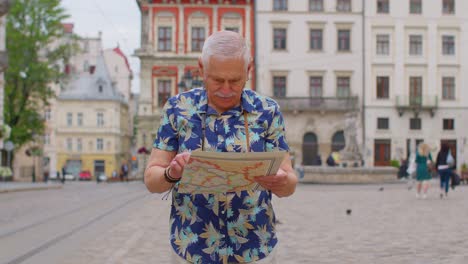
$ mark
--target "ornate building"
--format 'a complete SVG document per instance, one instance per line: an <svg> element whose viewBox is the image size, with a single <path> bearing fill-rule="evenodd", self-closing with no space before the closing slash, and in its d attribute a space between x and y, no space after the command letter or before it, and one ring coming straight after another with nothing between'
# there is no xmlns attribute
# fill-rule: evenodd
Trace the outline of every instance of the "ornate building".
<svg viewBox="0 0 468 264"><path fill-rule="evenodd" d="M407 158L417 144L424 141L430 145L434 157L441 144L445 142L449 144L456 160L458 169L464 163L468 162L467 140L468 120L468 55L464 50L468 41L468 28L467 17L468 2L455 0L429 1L414 0L408 1L400 1L378 0L379 1L366 1L365 20L365 42L366 46L365 69L366 81L365 106L366 126L365 130L366 140L366 152L371 163L376 166L389 165L392 159L398 160Z"/></svg>
<svg viewBox="0 0 468 264"><path fill-rule="evenodd" d="M345 149L345 138L352 138L355 146L348 149L358 153L348 153L355 160L360 152L356 147L361 145L362 140L361 117L363 85L363 62L362 58L363 48L363 12L362 0L315 0L266 0L256 2L256 14L257 50L256 59L258 91L273 98L279 103L286 122L286 136L295 160L294 164L317 165L324 161L331 152ZM347 128L346 123L354 122L353 131Z"/></svg>
<svg viewBox="0 0 468 264"><path fill-rule="evenodd" d="M151 150L154 137L160 121L160 112L164 104L169 97L196 86L201 86L201 78L198 73L198 61L204 41L211 33L221 30L230 30L238 32L248 41L254 55L254 1L246 0L179 0L175 1L161 0L137 0L141 13L141 46L134 54L140 58L141 65L140 76L140 94L137 119L137 145L139 149L139 167L141 176L145 165L146 156L144 153ZM255 75L251 72L252 76L246 86L254 90Z"/></svg>

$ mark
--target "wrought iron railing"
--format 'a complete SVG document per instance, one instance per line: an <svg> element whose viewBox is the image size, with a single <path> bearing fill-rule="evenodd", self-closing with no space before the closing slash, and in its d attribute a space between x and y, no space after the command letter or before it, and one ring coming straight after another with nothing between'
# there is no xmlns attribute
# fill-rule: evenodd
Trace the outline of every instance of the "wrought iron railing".
<svg viewBox="0 0 468 264"><path fill-rule="evenodd" d="M421 111L428 111L433 117L435 112L438 107L438 95L414 96L409 96L397 95L395 98L395 104L401 117L405 111L408 110L415 112L415 115Z"/></svg>

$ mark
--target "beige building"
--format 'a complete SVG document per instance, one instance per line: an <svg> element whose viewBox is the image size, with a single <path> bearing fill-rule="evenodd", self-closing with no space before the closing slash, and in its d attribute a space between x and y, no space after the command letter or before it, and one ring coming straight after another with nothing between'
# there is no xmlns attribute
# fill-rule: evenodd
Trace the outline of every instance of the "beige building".
<svg viewBox="0 0 468 264"><path fill-rule="evenodd" d="M319 158L324 162L331 151L343 149L345 138L344 131L348 113L354 113L354 122L360 124L361 114L361 99L363 91L362 32L362 1L352 0L345 1L269 0L267 1L256 1L256 16L257 48L256 60L258 87L259 92L273 98L279 103L286 122L286 136L295 158L295 164L319 165ZM362 132L358 124L357 138L360 142Z"/></svg>
<svg viewBox="0 0 468 264"><path fill-rule="evenodd" d="M102 173L110 177L113 171L118 172L122 163L130 160L130 149L131 129L129 125L129 105L123 94L120 93L113 83L104 60L104 56L100 55L97 59L95 66L92 70L73 75L65 91L61 92L57 99L56 134L57 160L56 169L60 170L65 166L67 172L76 175L83 170L89 170L94 178Z"/></svg>
<svg viewBox="0 0 468 264"><path fill-rule="evenodd" d="M50 160L48 168L52 173L61 172L63 165L70 164L70 170L76 177L81 164L81 170L89 170L94 177L101 172L104 163L104 172L107 176L111 176L113 170L119 171L119 165L123 159L129 160L130 150L130 139L132 135L132 114L128 104L132 104L131 95L131 80L133 76L125 54L118 47L111 49L102 50L102 35L100 31L97 37L80 38L77 42L80 52L72 57L68 65L63 65L63 71L69 75L69 80L56 86L56 93L62 100L56 104L51 103L50 109L46 109L45 117L49 129L44 138L45 161ZM86 109L86 111L71 111L72 118L76 118L74 126L78 126L78 118L82 118L82 124L88 129L94 125L98 127L97 115L84 106L91 102L86 99L86 95L80 99L79 94L85 91L92 93L93 82L88 79L97 78L98 74L104 86L109 86L112 91L103 91L102 94L96 93L99 103L95 102L103 115L104 129L112 127L114 133L122 133L116 137L124 140L115 140L116 135L110 138L99 137L101 128L87 131L88 136L80 138L78 133L71 138L72 148L68 153L69 138L62 133L68 128L63 129L64 123L62 114L69 110L70 106ZM113 151L107 146L102 149L97 145L102 141L112 145ZM72 33L74 24L66 24L65 29ZM123 102L124 106L120 106L116 101ZM95 169L94 160L99 161ZM87 146L84 146L84 140L88 140ZM94 157L93 148L98 152ZM93 146L90 146L89 141L93 141ZM119 105L117 112L115 104ZM74 94L70 100L70 93Z"/></svg>
<svg viewBox="0 0 468 264"><path fill-rule="evenodd" d="M366 46L365 69L366 80L365 107L366 124L365 131L366 158L371 165L389 165L392 159L405 159L418 143L424 141L432 147L434 158L443 141L450 145L458 167L468 162L467 146L468 110L468 53L464 51L468 38L468 24L467 20L468 1L454 0L428 1L400 1L378 0L376 1L366 1L365 25Z"/></svg>

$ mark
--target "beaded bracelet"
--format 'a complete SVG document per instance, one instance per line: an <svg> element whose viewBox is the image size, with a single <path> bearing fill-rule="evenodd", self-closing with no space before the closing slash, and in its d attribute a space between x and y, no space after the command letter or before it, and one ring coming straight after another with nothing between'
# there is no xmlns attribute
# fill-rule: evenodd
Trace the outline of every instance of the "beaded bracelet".
<svg viewBox="0 0 468 264"><path fill-rule="evenodd" d="M176 183L180 181L180 177L179 179L174 178L170 176L170 166L168 167L164 170L164 177L167 182L172 183Z"/></svg>

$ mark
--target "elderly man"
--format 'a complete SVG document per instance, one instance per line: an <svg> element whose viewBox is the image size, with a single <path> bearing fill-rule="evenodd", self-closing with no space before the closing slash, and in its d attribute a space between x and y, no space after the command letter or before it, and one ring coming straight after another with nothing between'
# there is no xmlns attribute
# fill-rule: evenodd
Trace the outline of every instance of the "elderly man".
<svg viewBox="0 0 468 264"><path fill-rule="evenodd" d="M249 49L244 40L238 33L227 31L213 33L205 42L199 62L199 67L204 80L205 87L190 90L169 99L164 108L162 118L145 173L145 183L149 191L161 193L172 189L172 205L170 218L171 228L170 240L174 251L172 263L276 263L274 259L274 249L277 243L275 231L275 216L272 206L272 193L279 197L285 197L294 193L297 180L288 153L285 157L276 175L260 176L255 178L260 188L236 193L210 194L191 194L178 192L178 183L190 156L189 151L198 150L217 152L249 152L289 151L286 141L283 118L275 101L249 90L244 90L252 64Z"/></svg>

